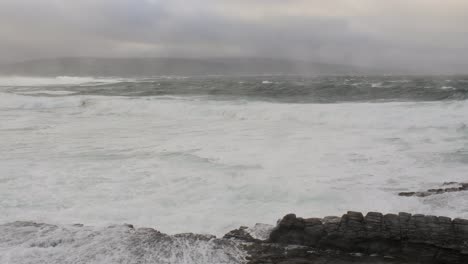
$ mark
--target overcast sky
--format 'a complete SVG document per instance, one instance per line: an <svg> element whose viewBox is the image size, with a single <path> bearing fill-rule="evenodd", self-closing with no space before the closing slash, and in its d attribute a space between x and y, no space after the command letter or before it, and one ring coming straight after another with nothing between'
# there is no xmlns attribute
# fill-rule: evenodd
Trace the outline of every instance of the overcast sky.
<svg viewBox="0 0 468 264"><path fill-rule="evenodd" d="M468 0L462 0L151 0L0 0L0 60L4 62L36 58L83 56L120 57L142 56L147 57L222 57L243 56L292 58L339 63L367 65L420 65L425 67L438 65L442 67L449 65L468 64Z"/></svg>

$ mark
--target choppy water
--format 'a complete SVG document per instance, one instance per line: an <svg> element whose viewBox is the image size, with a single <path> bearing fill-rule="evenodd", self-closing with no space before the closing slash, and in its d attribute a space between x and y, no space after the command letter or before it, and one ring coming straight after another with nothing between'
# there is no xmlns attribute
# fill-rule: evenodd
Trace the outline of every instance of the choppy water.
<svg viewBox="0 0 468 264"><path fill-rule="evenodd" d="M0 225L0 254L7 263L33 263L34 256L41 256L43 263L62 263L78 257L68 249L76 247L88 254L88 263L106 263L102 251L91 254L83 244L91 243L117 249L123 260L129 253L124 244L106 243L124 236L125 230L103 231L108 225L130 223L140 227L151 227L170 234L188 232L222 234L241 225L252 225L258 222L273 224L282 215L292 212L305 216L320 216L340 214L348 210L395 212L403 211L468 218L467 192L450 193L422 198L398 197L397 192L425 190L449 181L468 182L468 77L324 77L307 79L295 76L226 77L215 76L202 78L169 77L137 80L77 78L0 78ZM69 238L76 242L59 243L56 247L37 247L34 241L42 231L53 240ZM19 220L49 223L68 234L48 233L52 227L27 227L4 224ZM212 263L237 262L213 251L206 243L202 246L208 249ZM99 233L94 241L80 240L73 236L86 237L90 231ZM74 222L96 227L75 230Z"/></svg>
<svg viewBox="0 0 468 264"><path fill-rule="evenodd" d="M296 76L254 76L236 77L212 76L210 77L165 77L141 79L124 79L114 78L99 79L74 77L42 78L22 78L16 77L0 78L0 85L18 87L16 86L28 87L27 92L45 93L49 94L60 91L65 87L67 91L72 92L78 95L135 96L162 96L166 95L179 96L200 96L220 100L231 100L242 99L292 103L335 103L340 102L387 101L428 101L451 100L463 100L468 98L468 77L457 76L409 77L393 77L389 76L363 77L342 76L307 78ZM44 86L50 86L46 91L42 91ZM37 86L36 90L31 88L31 86Z"/></svg>

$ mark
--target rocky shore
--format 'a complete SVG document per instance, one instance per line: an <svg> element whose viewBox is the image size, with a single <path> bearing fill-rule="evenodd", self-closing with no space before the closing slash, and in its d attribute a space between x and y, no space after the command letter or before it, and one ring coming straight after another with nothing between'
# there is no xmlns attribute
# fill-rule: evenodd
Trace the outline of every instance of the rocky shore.
<svg viewBox="0 0 468 264"><path fill-rule="evenodd" d="M293 214L285 215L275 226L258 224L251 228L243 227L232 231L220 238L211 235L187 234L168 235L151 228L141 228L126 224L106 227L92 227L79 224L69 225L57 225L28 222L14 222L0 225L0 263L31 264L41 263L56 264L79 263L117 263L140 264L150 263L167 264L321 264L349 264L353 263L374 264L468 264L468 220L403 213L384 215L380 213L371 212L366 215L358 212L349 212L340 217L310 218L300 218Z"/></svg>
<svg viewBox="0 0 468 264"><path fill-rule="evenodd" d="M412 196L419 197L425 197L433 195L441 194L451 192L453 192L468 191L468 183L447 182L442 185L445 186L451 186L453 187L443 188L430 189L426 191L410 192L401 192L398 194L399 196L412 197Z"/></svg>
<svg viewBox="0 0 468 264"><path fill-rule="evenodd" d="M258 240L253 237L243 228L229 232L224 238L240 240L245 242L244 246L250 255L249 264L285 264L350 263L425 263L464 264L468 263L468 220L460 219L451 219L447 217L426 216L417 214L413 215L407 213L391 214L384 215L380 213L370 212L366 216L358 212L349 212L340 217L310 218L300 218L293 214L287 215L281 219L266 240Z"/></svg>

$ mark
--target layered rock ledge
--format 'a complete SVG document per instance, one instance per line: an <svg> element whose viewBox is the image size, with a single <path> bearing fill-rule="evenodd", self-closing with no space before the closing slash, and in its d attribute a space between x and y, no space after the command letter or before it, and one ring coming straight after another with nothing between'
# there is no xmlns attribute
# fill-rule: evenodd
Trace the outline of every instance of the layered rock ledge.
<svg viewBox="0 0 468 264"><path fill-rule="evenodd" d="M426 191L410 192L401 192L398 194L399 196L412 197L412 196L419 197L425 197L433 195L441 194L451 192L453 192L468 191L468 183L447 182L442 185L446 186L451 185L457 185L452 187L446 188L442 188L430 189Z"/></svg>
<svg viewBox="0 0 468 264"><path fill-rule="evenodd" d="M241 229L230 232L224 237L240 239L249 242L246 247L251 256L249 264L269 263L291 264L338 263L423 263L464 264L468 263L468 220L444 217L428 216L418 214L412 215L407 213L391 214L384 215L376 212L370 212L366 216L358 212L349 212L340 217L310 218L300 218L293 214L287 215L279 221L267 240L261 241L255 239Z"/></svg>

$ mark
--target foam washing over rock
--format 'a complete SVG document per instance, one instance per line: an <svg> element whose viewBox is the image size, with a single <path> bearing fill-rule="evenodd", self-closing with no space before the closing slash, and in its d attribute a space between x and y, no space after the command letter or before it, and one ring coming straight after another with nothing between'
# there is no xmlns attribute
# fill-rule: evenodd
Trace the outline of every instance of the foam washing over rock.
<svg viewBox="0 0 468 264"><path fill-rule="evenodd" d="M222 240L208 235L182 234L170 236L159 232L151 228L135 228L130 225L113 226L105 228L96 228L79 225L67 226L60 226L27 222L15 222L7 224L0 225L0 263L31 264L43 263L52 264L63 264L67 263L82 264L102 264L106 263L145 264L155 263L162 264L231 264L244 263L245 254L235 241Z"/></svg>

